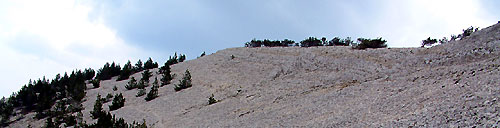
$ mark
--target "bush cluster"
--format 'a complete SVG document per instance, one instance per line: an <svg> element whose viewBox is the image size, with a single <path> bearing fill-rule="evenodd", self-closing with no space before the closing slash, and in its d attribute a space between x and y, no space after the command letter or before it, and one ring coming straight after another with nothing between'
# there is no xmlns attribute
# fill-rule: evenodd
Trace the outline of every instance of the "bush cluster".
<svg viewBox="0 0 500 128"><path fill-rule="evenodd" d="M358 37L358 41L360 42L356 47L352 47L355 49L359 49L374 48L383 48L387 47L386 43L387 41L382 39L382 38L371 39L359 38Z"/></svg>

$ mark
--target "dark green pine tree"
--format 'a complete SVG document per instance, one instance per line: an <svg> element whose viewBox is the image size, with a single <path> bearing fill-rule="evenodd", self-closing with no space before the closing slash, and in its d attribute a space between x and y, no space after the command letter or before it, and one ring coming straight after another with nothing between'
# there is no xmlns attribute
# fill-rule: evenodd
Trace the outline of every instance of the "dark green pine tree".
<svg viewBox="0 0 500 128"><path fill-rule="evenodd" d="M141 60L139 59L137 63L136 63L134 68L134 72L139 72L143 70L144 70L143 64Z"/></svg>
<svg viewBox="0 0 500 128"><path fill-rule="evenodd" d="M154 62L153 61L150 56L149 59L144 63L144 67L145 69L149 69L158 68L158 63Z"/></svg>
<svg viewBox="0 0 500 128"><path fill-rule="evenodd" d="M183 80L179 80L179 84L177 85L175 85L174 90L176 91L180 91L180 90L188 88L192 86L191 80L191 76L189 71L190 70L186 69L185 73L182 79Z"/></svg>
<svg viewBox="0 0 500 128"><path fill-rule="evenodd" d="M185 55L181 54L178 59L178 61L179 63L185 61L186 57L187 56L184 54Z"/></svg>
<svg viewBox="0 0 500 128"><path fill-rule="evenodd" d="M102 106L103 106L102 101L101 95L99 94L98 93L97 98L95 102L94 107L92 111L90 111L91 117L92 119L96 119L100 117L104 112Z"/></svg>
<svg viewBox="0 0 500 128"><path fill-rule="evenodd" d="M122 93L119 94L115 95L112 102L112 105L109 106L110 111L116 110L124 106L125 101L125 97L124 99Z"/></svg>
<svg viewBox="0 0 500 128"><path fill-rule="evenodd" d="M14 112L13 109L14 109L12 103L8 102L12 100L12 97L8 99L7 100L4 96L0 101L0 126L4 126L5 125L9 122L10 118L10 117L13 113Z"/></svg>
<svg viewBox="0 0 500 128"><path fill-rule="evenodd" d="M146 101L150 101L156 98L157 96L158 98L158 92L159 84L158 86L158 81L155 77L155 81L152 86L150 91L147 95L145 99Z"/></svg>
<svg viewBox="0 0 500 128"><path fill-rule="evenodd" d="M152 73L148 70L150 69L146 69L142 74L141 82L142 81L144 81L146 84L149 83L149 80L152 75Z"/></svg>
<svg viewBox="0 0 500 128"><path fill-rule="evenodd" d="M160 70L161 74L162 74L162 78L160 79L161 83L161 86L167 85L171 83L169 82L173 79L171 74L170 67L169 65L164 65L166 66L162 66Z"/></svg>
<svg viewBox="0 0 500 128"><path fill-rule="evenodd" d="M137 81L133 76L131 79L127 84L126 86L125 84L125 88L128 90L134 89L137 88Z"/></svg>
<svg viewBox="0 0 500 128"><path fill-rule="evenodd" d="M166 62L165 65L172 65L178 63L177 53L174 53L174 54L173 58L171 55L169 58Z"/></svg>
<svg viewBox="0 0 500 128"><path fill-rule="evenodd" d="M131 74L132 74L134 69L133 68L131 63L130 60L124 65L125 66L121 69L123 70L121 71L119 76L117 80L118 81L124 80L129 78Z"/></svg>

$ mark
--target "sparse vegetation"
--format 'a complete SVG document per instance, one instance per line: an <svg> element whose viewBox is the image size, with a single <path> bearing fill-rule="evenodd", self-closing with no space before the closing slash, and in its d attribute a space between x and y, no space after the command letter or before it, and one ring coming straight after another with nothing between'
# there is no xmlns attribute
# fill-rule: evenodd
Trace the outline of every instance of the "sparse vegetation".
<svg viewBox="0 0 500 128"><path fill-rule="evenodd" d="M185 89L191 87L192 87L191 78L191 77L190 73L188 69L186 69L185 73L182 79L183 80L179 80L179 84L175 85L174 90L177 91L181 91L179 90Z"/></svg>

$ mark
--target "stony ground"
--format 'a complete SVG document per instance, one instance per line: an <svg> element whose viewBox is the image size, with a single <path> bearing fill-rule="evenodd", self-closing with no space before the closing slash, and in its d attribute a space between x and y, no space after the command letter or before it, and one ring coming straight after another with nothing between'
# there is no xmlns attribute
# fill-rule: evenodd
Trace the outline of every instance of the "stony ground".
<svg viewBox="0 0 500 128"><path fill-rule="evenodd" d="M349 47L316 47L304 48L294 47L280 48L229 48L207 56L174 65L172 69L176 76L172 84L159 88L159 98L146 102L143 97L134 97L138 90L126 90L124 86L128 80L117 82L113 79L108 81L102 81L101 88L95 89L88 85L84 114L85 120L89 123L96 121L90 119L89 114L98 93L104 96L109 93L114 94L122 92L126 99L125 107L112 112L118 117L122 117L128 122L146 120L148 124L157 127L293 127L297 126L316 127L457 127L465 126L500 127L500 25L497 24L477 32L465 39L429 48L397 48L354 50ZM193 87L177 92L173 88L187 68L192 73ZM28 125L40 126L45 120L33 121L30 114L11 126L19 127ZM208 106L208 97L213 93L220 102ZM155 69L151 81L156 77L160 77ZM132 76L140 79L140 72ZM119 91L112 91L113 86L117 86ZM107 111L110 102L103 106Z"/></svg>

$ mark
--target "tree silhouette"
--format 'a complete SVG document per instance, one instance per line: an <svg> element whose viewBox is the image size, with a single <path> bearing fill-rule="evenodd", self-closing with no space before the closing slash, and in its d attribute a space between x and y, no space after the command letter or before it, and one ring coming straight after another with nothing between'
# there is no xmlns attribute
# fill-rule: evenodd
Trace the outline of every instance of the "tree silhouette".
<svg viewBox="0 0 500 128"><path fill-rule="evenodd" d="M359 38L358 37L358 41L361 42L357 47L353 47L354 49L358 49L375 48L383 48L387 47L386 43L387 41L382 39L382 38L371 39Z"/></svg>
<svg viewBox="0 0 500 128"><path fill-rule="evenodd" d="M123 67L121 72L120 73L119 77L118 77L117 81L126 80L124 79L129 79L129 77L134 71L132 70L134 70L132 65L130 61L130 59Z"/></svg>
<svg viewBox="0 0 500 128"><path fill-rule="evenodd" d="M314 37L310 37L300 42L302 48L303 47L307 47L318 46L322 46L322 44L320 40Z"/></svg>
<svg viewBox="0 0 500 128"><path fill-rule="evenodd" d="M144 63L144 67L145 69L149 69L158 68L158 64L155 62L153 62L153 61L150 56L149 59Z"/></svg>
<svg viewBox="0 0 500 128"><path fill-rule="evenodd" d="M421 47L428 46L432 45L438 42L437 39L431 39L429 36L426 40L422 40L422 42Z"/></svg>

